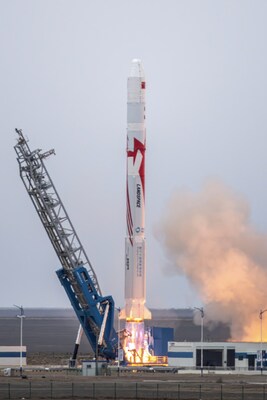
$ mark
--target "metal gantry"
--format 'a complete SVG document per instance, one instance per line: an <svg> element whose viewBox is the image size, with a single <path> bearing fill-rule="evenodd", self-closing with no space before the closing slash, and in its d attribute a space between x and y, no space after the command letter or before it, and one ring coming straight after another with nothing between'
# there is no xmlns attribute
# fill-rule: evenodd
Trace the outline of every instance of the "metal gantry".
<svg viewBox="0 0 267 400"><path fill-rule="evenodd" d="M90 342L93 349L99 346L98 353L111 358L115 357L113 342L116 341L117 337L113 327L114 311L114 303L111 296L106 297L102 297L101 291L99 285L96 275L56 189L44 163L44 159L56 152L53 150L43 152L39 149L31 151L25 138L21 130L16 129L18 136L18 141L14 148L17 154L21 178L51 242L60 261L62 268L57 274L68 295L72 305Z"/></svg>
<svg viewBox="0 0 267 400"><path fill-rule="evenodd" d="M65 271L69 272L71 277L71 271L81 264L86 267L97 291L101 297L101 292L96 275L75 230L60 198L45 166L43 160L56 152L52 150L42 153L40 149L31 151L26 140L23 135L21 130L16 130L19 136L18 142L15 148L20 168L20 175L44 227ZM81 293L81 301L83 302Z"/></svg>

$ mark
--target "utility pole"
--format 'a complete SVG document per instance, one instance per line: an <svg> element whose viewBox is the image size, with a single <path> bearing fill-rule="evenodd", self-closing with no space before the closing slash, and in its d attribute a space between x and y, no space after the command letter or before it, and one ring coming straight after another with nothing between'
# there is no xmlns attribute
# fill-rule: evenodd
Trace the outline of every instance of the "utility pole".
<svg viewBox="0 0 267 400"><path fill-rule="evenodd" d="M263 309L265 310L260 310L259 317L260 319L260 323L261 343L260 351L261 355L261 375L263 372L263 356L262 341L263 341L262 334L262 316L267 310L267 309Z"/></svg>
<svg viewBox="0 0 267 400"><path fill-rule="evenodd" d="M196 307L195 307L193 308L199 311L200 311L201 315L201 376L203 376L203 348L204 332L204 311L203 307L200 308Z"/></svg>
<svg viewBox="0 0 267 400"><path fill-rule="evenodd" d="M17 308L20 310L20 314L16 316L19 318L20 318L20 375L22 378L23 364L23 354L22 350L23 342L23 318L25 318L23 306L19 306L15 305L13 306Z"/></svg>

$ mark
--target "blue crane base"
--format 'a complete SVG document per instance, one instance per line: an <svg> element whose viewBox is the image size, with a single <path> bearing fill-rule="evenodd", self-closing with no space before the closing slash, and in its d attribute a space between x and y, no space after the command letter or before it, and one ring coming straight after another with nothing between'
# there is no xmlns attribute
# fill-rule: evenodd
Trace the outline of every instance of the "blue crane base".
<svg viewBox="0 0 267 400"><path fill-rule="evenodd" d="M98 294L86 268L82 264L69 272L67 272L63 269L57 270L56 273L68 296L72 306L79 320L85 334L97 358L99 356L109 359L115 359L117 354L117 349L118 337L113 325L114 319L114 301L112 296L103 297ZM101 344L99 344L99 334L103 321L106 305L109 304L109 309L104 332L103 340ZM78 296L74 294L79 292L81 295L79 300Z"/></svg>

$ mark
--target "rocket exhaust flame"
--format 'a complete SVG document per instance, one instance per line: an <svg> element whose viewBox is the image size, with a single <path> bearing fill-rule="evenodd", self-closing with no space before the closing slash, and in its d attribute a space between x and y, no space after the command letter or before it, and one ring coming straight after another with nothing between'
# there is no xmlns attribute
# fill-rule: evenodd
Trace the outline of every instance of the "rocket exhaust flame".
<svg viewBox="0 0 267 400"><path fill-rule="evenodd" d="M232 340L260 341L260 327L259 310L267 307L266 289L267 285L267 235L257 232L250 222L250 211L247 202L221 183L210 182L204 186L201 192L197 194L184 190L180 190L173 195L166 211L156 229L156 236L161 241L165 248L167 256L177 271L185 275L190 283L198 292L203 302L205 309L205 321L219 321L230 325ZM267 341L267 328L263 334Z"/></svg>
<svg viewBox="0 0 267 400"><path fill-rule="evenodd" d="M144 321L139 322L126 322L126 332L128 332L128 335L126 335L123 348L124 348L125 356L128 362L132 364L137 364L149 362L151 359L151 355L148 349L148 341L147 334L144 327Z"/></svg>

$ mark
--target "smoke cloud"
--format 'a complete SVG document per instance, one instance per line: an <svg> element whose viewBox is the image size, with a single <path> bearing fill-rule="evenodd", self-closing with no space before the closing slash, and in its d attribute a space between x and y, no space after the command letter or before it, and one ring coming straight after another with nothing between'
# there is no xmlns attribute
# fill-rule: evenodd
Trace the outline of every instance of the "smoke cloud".
<svg viewBox="0 0 267 400"><path fill-rule="evenodd" d="M230 324L231 340L239 340L258 341L260 337L260 322L259 315L260 309L267 309L267 235L256 231L250 222L250 210L246 201L220 182L208 182L199 193L194 193L188 190L180 190L173 195L163 216L156 229L156 235L163 245L168 258L179 273L185 274L193 288L197 290L203 302L205 314L205 322L212 321L219 321ZM265 328L265 339L267 339L267 333Z"/></svg>

